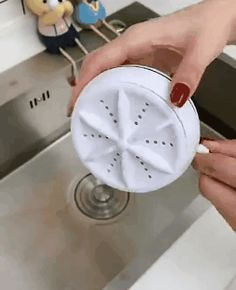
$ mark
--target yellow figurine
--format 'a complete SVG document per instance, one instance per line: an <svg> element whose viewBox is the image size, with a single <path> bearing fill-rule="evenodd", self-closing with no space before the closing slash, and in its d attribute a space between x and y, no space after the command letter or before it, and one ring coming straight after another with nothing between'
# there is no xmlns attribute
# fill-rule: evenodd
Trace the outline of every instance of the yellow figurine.
<svg viewBox="0 0 236 290"><path fill-rule="evenodd" d="M80 42L78 33L72 23L71 16L74 10L72 5L70 1L66 0L26 0L26 4L31 11L38 16L38 30L39 36L42 42L45 46L48 52L55 54L62 53L72 65L72 71L73 79L75 79L77 70L75 62L65 50L66 48L78 45L81 50L86 54L88 53L85 47Z"/></svg>

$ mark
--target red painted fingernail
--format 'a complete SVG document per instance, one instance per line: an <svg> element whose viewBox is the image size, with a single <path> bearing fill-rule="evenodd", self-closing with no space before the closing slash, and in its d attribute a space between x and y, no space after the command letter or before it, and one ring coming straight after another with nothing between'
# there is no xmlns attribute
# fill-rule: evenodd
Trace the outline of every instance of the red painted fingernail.
<svg viewBox="0 0 236 290"><path fill-rule="evenodd" d="M67 114L66 113L67 118L70 118L72 114L72 110L68 109Z"/></svg>
<svg viewBox="0 0 236 290"><path fill-rule="evenodd" d="M69 85L73 87L75 87L77 83L77 82L76 78L73 77L69 77L68 80Z"/></svg>
<svg viewBox="0 0 236 290"><path fill-rule="evenodd" d="M189 97L190 93L190 89L186 84L182 83L177 83L173 88L173 89L171 93L171 102L175 105L179 107L181 107L185 104Z"/></svg>

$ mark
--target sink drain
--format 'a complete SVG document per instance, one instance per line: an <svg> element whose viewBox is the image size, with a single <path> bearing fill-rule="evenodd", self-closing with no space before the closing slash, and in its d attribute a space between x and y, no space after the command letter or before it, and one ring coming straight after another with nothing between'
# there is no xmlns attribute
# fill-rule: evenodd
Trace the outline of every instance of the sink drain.
<svg viewBox="0 0 236 290"><path fill-rule="evenodd" d="M89 174L82 179L75 188L75 192L74 196L76 204L79 210L84 214L89 217L93 219L102 220L107 220L113 218L117 216L123 212L127 206L130 198L130 194L126 192L120 191L112 188L102 183L97 179L93 175Z"/></svg>

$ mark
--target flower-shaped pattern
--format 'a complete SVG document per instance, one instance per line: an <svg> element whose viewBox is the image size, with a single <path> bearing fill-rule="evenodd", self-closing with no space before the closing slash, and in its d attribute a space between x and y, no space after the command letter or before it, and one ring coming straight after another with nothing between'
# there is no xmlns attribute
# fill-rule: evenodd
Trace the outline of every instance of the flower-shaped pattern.
<svg viewBox="0 0 236 290"><path fill-rule="evenodd" d="M141 129L136 121L131 117L132 103L125 89L120 89L116 97L117 102L115 106L116 108L116 119L106 119L103 115L91 113L86 110L80 110L79 115L81 123L84 128L89 128L92 133L92 137L97 136L103 137L107 142L103 142L103 146L98 146L94 147L96 141L93 137L93 146L88 145L89 149L83 159L86 164L105 163L107 162L109 156L117 156L113 158L116 163L116 168L112 162L109 169L106 163L98 168L102 168L106 177L107 184L114 185L108 181L115 177L110 174L112 170L116 171L116 175L119 176L119 180L115 183L117 187L128 190L134 188L138 177L134 173L138 161L139 166L143 166L142 172L151 180L148 181L153 182L154 177L150 172L158 172L165 175L169 175L173 174L175 165L172 158L167 158L162 153L165 144L166 146L166 151L174 151L174 143L161 141L152 140L141 138L137 138L138 133ZM174 132L176 125L176 119L172 118L161 118L161 121L154 125L148 127L152 135L158 136L163 135L163 131L169 130L169 132ZM143 122L150 123L147 113L145 121L139 114L137 119L142 119ZM152 108L155 110L155 105L146 102L147 110ZM150 141L153 144L161 144L160 147L150 146ZM100 171L98 176L104 176ZM104 107L108 110L108 105ZM102 99L100 102L105 103ZM112 117L114 115L110 113Z"/></svg>

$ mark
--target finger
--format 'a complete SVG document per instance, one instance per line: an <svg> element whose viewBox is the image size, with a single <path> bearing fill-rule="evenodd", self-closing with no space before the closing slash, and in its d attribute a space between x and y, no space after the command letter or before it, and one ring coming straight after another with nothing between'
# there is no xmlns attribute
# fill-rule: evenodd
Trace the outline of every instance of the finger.
<svg viewBox="0 0 236 290"><path fill-rule="evenodd" d="M127 57L127 53L124 46L123 47L122 42L118 37L117 39L101 48L88 55L85 59L80 70L80 75L76 86L73 90L72 94L72 98L69 104L68 111L72 111L76 101L83 88L95 77L105 70L118 66L126 61Z"/></svg>
<svg viewBox="0 0 236 290"><path fill-rule="evenodd" d="M173 35L174 35L173 29L157 29L161 24L157 26L157 20L155 23L147 22L135 25L130 28L122 35L98 50L88 55L83 63L77 85L74 89L72 99L69 105L69 111L72 111L76 101L83 88L96 76L104 71L118 66L130 60L140 59L152 53L157 49L158 45L165 46L170 46L170 42L173 46L174 39ZM153 31L154 27L158 32L155 37L146 31Z"/></svg>
<svg viewBox="0 0 236 290"><path fill-rule="evenodd" d="M236 227L236 194L235 190L226 185L219 182L205 175L201 175L199 183L200 189L202 193L208 200L212 202L212 203L220 213L227 221L235 231Z"/></svg>
<svg viewBox="0 0 236 290"><path fill-rule="evenodd" d="M206 140L202 143L213 153L219 153L236 158L236 140L226 140L208 141Z"/></svg>
<svg viewBox="0 0 236 290"><path fill-rule="evenodd" d="M209 154L197 154L194 163L194 167L202 173L206 175L214 178L232 187L236 188L236 159L233 158L228 156L216 153L211 153Z"/></svg>
<svg viewBox="0 0 236 290"><path fill-rule="evenodd" d="M172 86L171 99L172 103L181 108L186 102L194 93L198 86L204 72L208 65L219 55L223 48L221 43L220 49L218 43L209 46L209 41L203 35L202 37L190 42L183 57L183 59L174 75L172 82Z"/></svg>
<svg viewBox="0 0 236 290"><path fill-rule="evenodd" d="M181 62L182 56L181 54L169 48L158 48L156 51L144 58L135 62L137 64L145 65L153 67L168 75L172 75L176 70L180 62Z"/></svg>

